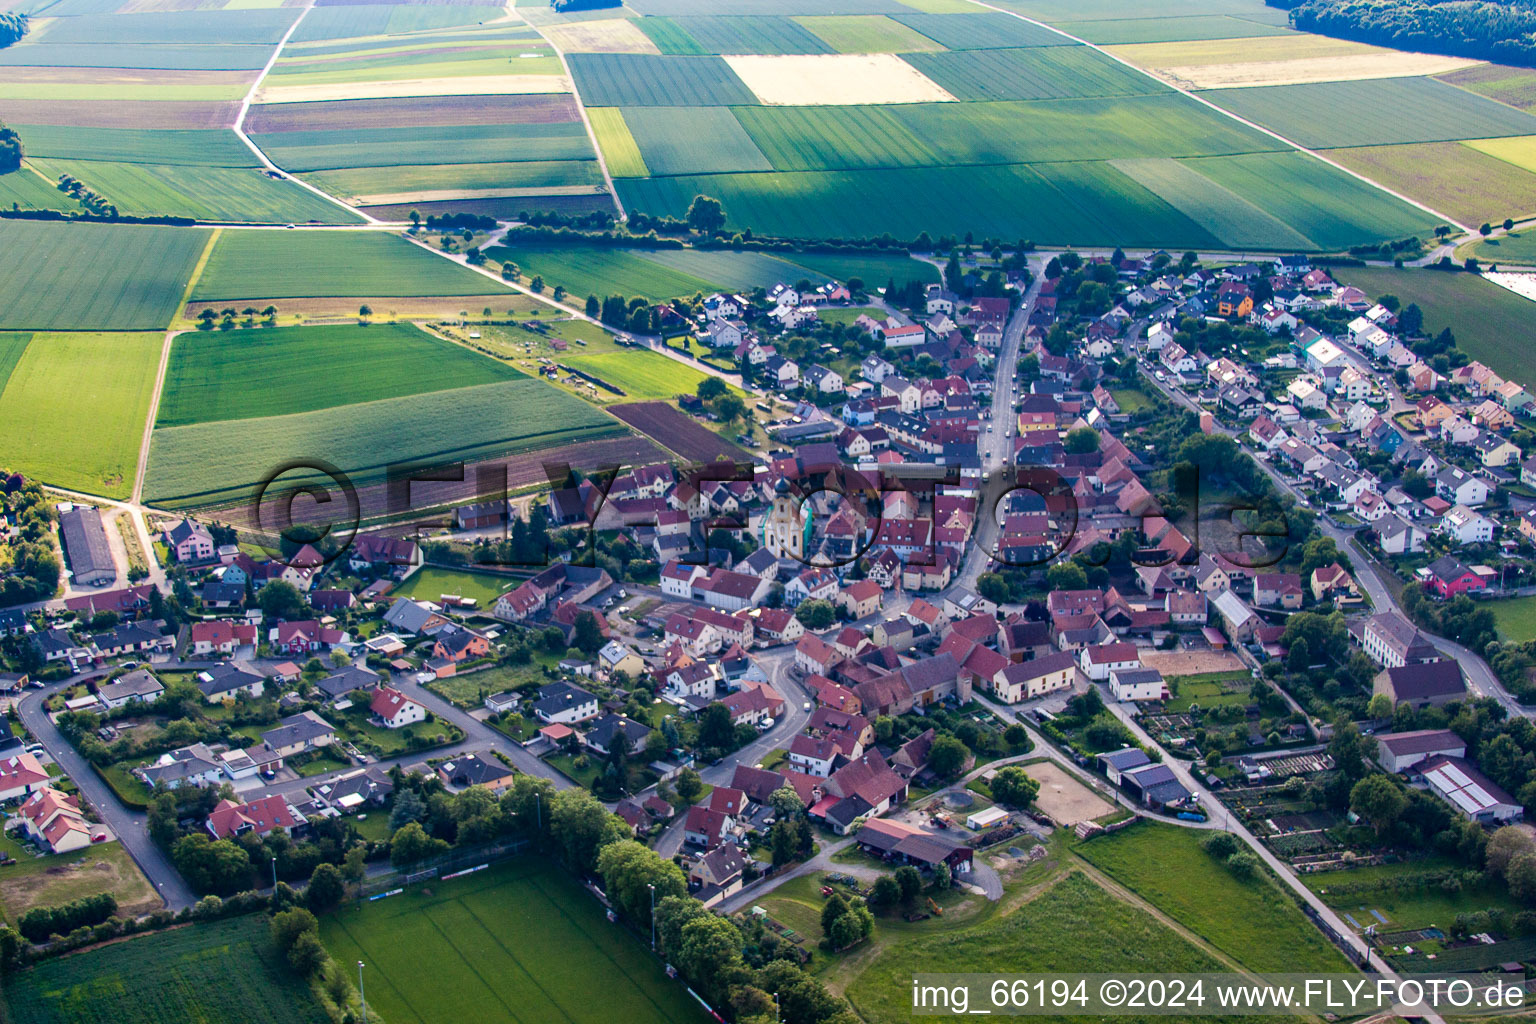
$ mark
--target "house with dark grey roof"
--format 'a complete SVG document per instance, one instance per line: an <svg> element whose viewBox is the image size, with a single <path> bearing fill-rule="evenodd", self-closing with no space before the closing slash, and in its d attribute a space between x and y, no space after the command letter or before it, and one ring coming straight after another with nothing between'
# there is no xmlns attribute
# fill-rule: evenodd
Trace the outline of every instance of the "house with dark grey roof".
<svg viewBox="0 0 1536 1024"><path fill-rule="evenodd" d="M225 663L200 673L197 677L199 690L211 704L236 697L241 691L258 698L264 691L265 677L237 663Z"/></svg>
<svg viewBox="0 0 1536 1024"><path fill-rule="evenodd" d="M117 578L117 570L101 518L100 510L92 506L76 505L59 515L60 535L69 564L73 583L77 586L97 586L109 583Z"/></svg>
<svg viewBox="0 0 1536 1024"><path fill-rule="evenodd" d="M1459 663L1449 660L1395 666L1383 670L1373 679L1373 694L1385 694L1396 704L1403 703L1420 708L1431 705L1440 705L1466 697L1467 689Z"/></svg>
<svg viewBox="0 0 1536 1024"><path fill-rule="evenodd" d="M349 694L361 690L371 690L378 686L381 678L379 674L361 663L354 663L339 669L331 675L320 680L314 685L333 703Z"/></svg>
<svg viewBox="0 0 1536 1024"><path fill-rule="evenodd" d="M1466 753L1466 742L1450 729L1425 729L1405 732L1384 733L1377 736L1377 760L1386 771L1394 773L1404 772L1430 758L1440 756L1463 758Z"/></svg>
<svg viewBox="0 0 1536 1024"><path fill-rule="evenodd" d="M597 720L583 736L583 743L588 747L606 756L621 736L627 743L627 752L632 754L642 750L651 728L620 714L607 714Z"/></svg>

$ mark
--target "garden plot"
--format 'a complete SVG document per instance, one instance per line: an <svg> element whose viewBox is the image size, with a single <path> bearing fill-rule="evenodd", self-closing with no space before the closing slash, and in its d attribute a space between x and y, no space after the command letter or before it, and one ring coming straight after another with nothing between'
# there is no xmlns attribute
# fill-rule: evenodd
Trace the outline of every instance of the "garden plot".
<svg viewBox="0 0 1536 1024"><path fill-rule="evenodd" d="M762 103L770 105L805 106L924 103L954 101L955 97L909 64L890 54L779 55L775 56L745 55L728 56L723 59Z"/></svg>

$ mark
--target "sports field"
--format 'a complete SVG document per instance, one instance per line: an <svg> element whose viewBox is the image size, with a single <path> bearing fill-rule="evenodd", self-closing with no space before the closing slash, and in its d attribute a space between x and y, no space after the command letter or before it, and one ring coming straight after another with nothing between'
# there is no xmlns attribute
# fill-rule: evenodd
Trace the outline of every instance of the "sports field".
<svg viewBox="0 0 1536 1024"><path fill-rule="evenodd" d="M160 334L41 333L32 335L18 356L14 342L8 356L16 358L0 389L0 449L13 469L65 488L121 499L130 493L164 335Z"/></svg>
<svg viewBox="0 0 1536 1024"><path fill-rule="evenodd" d="M180 505L224 503L246 496L257 483L291 460L321 459L342 469L360 486L383 480L388 465L413 459L474 460L521 453L623 434L624 426L593 407L539 380L521 379L330 407L302 413L197 423L154 430L145 486L147 498ZM230 437L240 437L240 445L231 445Z"/></svg>
<svg viewBox="0 0 1536 1024"><path fill-rule="evenodd" d="M409 887L405 893L373 903L350 906L321 920L323 942L340 962L364 961L368 1001L389 1024L442 1024L470 1020L502 1020L525 1024L566 1021L576 1024L686 1024L708 1019L679 982L671 981L639 942L604 918L601 906L574 881L544 863L524 858L462 879Z"/></svg>
<svg viewBox="0 0 1536 1024"><path fill-rule="evenodd" d="M1380 267L1339 267L1337 277L1341 282L1357 286L1373 298L1385 294L1396 294L1404 305L1417 302L1424 314L1424 329L1432 335L1449 326L1461 350L1510 379L1521 381L1536 379L1536 366L1528 340L1536 330L1536 303L1472 274ZM1498 259L1496 246L1477 250L1488 259Z"/></svg>
<svg viewBox="0 0 1536 1024"><path fill-rule="evenodd" d="M272 299L282 297L464 295L482 295L494 291L496 285L485 277L431 253L399 237L384 232L253 231L222 231L190 297L194 300Z"/></svg>
<svg viewBox="0 0 1536 1024"><path fill-rule="evenodd" d="M172 320L188 280L207 241L208 231L201 229L135 225L75 224L5 220L0 221L0 253L4 253L8 270L0 282L0 329L145 330L164 328Z"/></svg>
<svg viewBox="0 0 1536 1024"><path fill-rule="evenodd" d="M1302 914L1291 895L1266 873L1249 882L1238 881L1226 867L1199 847L1204 833L1146 821L1134 827L1077 844L1077 853L1222 951L1254 971L1346 971L1347 961Z"/></svg>
<svg viewBox="0 0 1536 1024"><path fill-rule="evenodd" d="M241 1024L256 1020L278 1024L325 1024L329 1019L305 982L296 975L270 941L267 916L254 914L230 920L201 923L117 942L84 953L47 960L32 969L8 976L2 997L14 1024L158 1024L165 1021L198 1021L207 1024Z"/></svg>
<svg viewBox="0 0 1536 1024"><path fill-rule="evenodd" d="M412 324L387 324L280 328L183 333L174 340L156 423L157 427L307 412L335 406L523 378L523 374L497 361L441 339Z"/></svg>

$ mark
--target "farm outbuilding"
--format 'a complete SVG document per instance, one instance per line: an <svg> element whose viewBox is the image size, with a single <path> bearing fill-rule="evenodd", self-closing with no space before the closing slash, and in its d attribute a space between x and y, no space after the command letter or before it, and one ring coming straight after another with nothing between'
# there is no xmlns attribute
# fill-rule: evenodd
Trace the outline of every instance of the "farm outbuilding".
<svg viewBox="0 0 1536 1024"><path fill-rule="evenodd" d="M994 807L975 812L966 817L966 827L976 832L1005 822L1010 818L1008 812L998 807Z"/></svg>

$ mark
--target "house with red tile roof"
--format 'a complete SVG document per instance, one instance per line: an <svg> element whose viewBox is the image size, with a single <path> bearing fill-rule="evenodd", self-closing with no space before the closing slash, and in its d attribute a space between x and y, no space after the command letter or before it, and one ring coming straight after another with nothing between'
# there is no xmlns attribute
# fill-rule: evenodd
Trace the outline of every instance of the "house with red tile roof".
<svg viewBox="0 0 1536 1024"><path fill-rule="evenodd" d="M280 795L272 795L247 804L239 804L229 799L221 800L206 820L206 828L217 839L231 838L248 833L263 836L278 829L288 834L307 823L306 819Z"/></svg>
<svg viewBox="0 0 1536 1024"><path fill-rule="evenodd" d="M32 754L24 752L0 759L0 802L27 796L49 783L50 777L39 761Z"/></svg>
<svg viewBox="0 0 1536 1024"><path fill-rule="evenodd" d="M193 622L190 632L191 653L195 655L206 655L214 653L232 655L239 646L255 646L258 642L258 627L252 623L223 620Z"/></svg>
<svg viewBox="0 0 1536 1024"><path fill-rule="evenodd" d="M425 720L426 708L418 702L412 700L399 691L389 687L379 687L374 693L370 702L370 713L385 727L392 730Z"/></svg>
<svg viewBox="0 0 1536 1024"><path fill-rule="evenodd" d="M20 807L19 812L25 831L55 854L70 852L90 845L92 837L91 828L82 815L79 800L47 785L35 791Z"/></svg>

